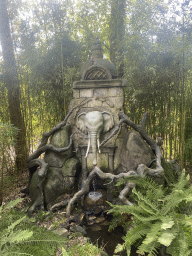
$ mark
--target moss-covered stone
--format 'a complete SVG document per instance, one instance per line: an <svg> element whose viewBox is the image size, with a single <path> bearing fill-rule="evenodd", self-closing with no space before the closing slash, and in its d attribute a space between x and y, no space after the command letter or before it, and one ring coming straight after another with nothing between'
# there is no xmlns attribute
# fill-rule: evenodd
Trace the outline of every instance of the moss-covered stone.
<svg viewBox="0 0 192 256"><path fill-rule="evenodd" d="M74 157L69 159L65 162L65 163L62 169L62 173L64 177L68 176L69 177L74 177L78 175L77 171L80 169L80 163L78 159Z"/></svg>
<svg viewBox="0 0 192 256"><path fill-rule="evenodd" d="M43 182L44 200L45 204L49 204L49 203L54 201L57 197L66 192L71 193L74 191L77 186L79 174L80 174L80 163L78 159L76 158L71 158L66 161L62 168L54 167L49 167L44 183ZM33 202L36 200L39 195L39 191L37 187L39 183L38 170L33 174L30 184L30 196Z"/></svg>
<svg viewBox="0 0 192 256"><path fill-rule="evenodd" d="M70 149L62 153L57 153L50 151L46 152L45 154L44 161L48 163L50 167L63 167L63 166L67 160L68 159L72 157L74 155L72 147ZM57 148L64 148L68 146L70 141L71 130L71 126L70 125L66 125L68 126L63 127L53 135L50 141L50 145L51 144Z"/></svg>
<svg viewBox="0 0 192 256"><path fill-rule="evenodd" d="M76 186L78 177L80 172L80 164L78 159L76 158L71 158L66 161L66 162L62 168L50 167L49 168L48 173L46 179L44 190L45 201L46 203L47 204L55 200L57 197L66 192L70 193L73 192Z"/></svg>
<svg viewBox="0 0 192 256"><path fill-rule="evenodd" d="M143 164L147 166L149 166L149 165L154 158L154 155L151 149L148 144L144 141L140 135L140 134L135 131L131 130L128 134L127 138L124 138L123 144L119 153L119 159L120 165L124 166L124 171L136 170L139 164ZM121 168L118 167L116 171L117 173L122 172Z"/></svg>
<svg viewBox="0 0 192 256"><path fill-rule="evenodd" d="M30 183L29 190L29 194L32 201L32 202L36 202L35 201L38 197L39 195L40 197L39 193L39 189L38 191L37 184L38 186L40 179L39 181L38 171L38 169L33 175Z"/></svg>

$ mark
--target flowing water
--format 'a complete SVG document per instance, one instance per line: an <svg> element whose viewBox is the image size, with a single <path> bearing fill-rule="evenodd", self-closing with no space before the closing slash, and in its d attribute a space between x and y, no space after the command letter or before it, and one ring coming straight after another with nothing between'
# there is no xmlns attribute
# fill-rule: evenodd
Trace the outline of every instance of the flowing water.
<svg viewBox="0 0 192 256"><path fill-rule="evenodd" d="M93 191L88 194L88 195L91 200L96 201L98 200L103 196L102 193L98 192L96 192L96 184L97 186L96 182L97 184L96 176L94 176L92 181Z"/></svg>
<svg viewBox="0 0 192 256"><path fill-rule="evenodd" d="M93 201L97 201L98 200L103 196L102 193L94 191L92 193L91 191L88 195L90 199L91 198Z"/></svg>

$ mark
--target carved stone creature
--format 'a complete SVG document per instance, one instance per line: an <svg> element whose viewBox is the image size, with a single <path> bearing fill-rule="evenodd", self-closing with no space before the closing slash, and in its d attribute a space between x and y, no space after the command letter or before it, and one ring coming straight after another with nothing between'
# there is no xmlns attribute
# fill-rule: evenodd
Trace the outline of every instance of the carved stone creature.
<svg viewBox="0 0 192 256"><path fill-rule="evenodd" d="M114 120L112 115L108 112L104 111L105 112L96 111L92 111L87 113L84 112L78 115L76 124L78 128L82 131L86 133L88 133L88 145L86 155L87 158L89 152L90 146L91 144L93 155L93 165L97 165L97 149L99 149L100 143L100 135L102 131L104 133L110 130L114 125Z"/></svg>

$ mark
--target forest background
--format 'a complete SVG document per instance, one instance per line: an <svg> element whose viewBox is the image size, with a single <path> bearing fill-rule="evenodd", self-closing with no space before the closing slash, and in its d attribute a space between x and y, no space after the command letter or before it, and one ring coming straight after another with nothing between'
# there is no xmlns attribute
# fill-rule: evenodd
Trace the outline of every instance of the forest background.
<svg viewBox="0 0 192 256"><path fill-rule="evenodd" d="M130 119L136 123L140 122L144 113L149 112L146 128L149 134L155 139L160 136L163 140L162 148L165 159L178 159L182 166L192 165L192 5L191 1L153 0L42 0L36 1L24 0L0 0L0 38L1 42L0 55L0 160L6 170L11 173L17 173L22 172L26 162L26 158L39 144L42 134L52 128L67 115L69 102L72 98L72 82L80 79L82 65L91 55L91 49L97 35L103 44L104 57L110 59L117 67L119 76L128 80L128 86L125 90L125 110ZM12 149L12 136L15 137L15 150ZM12 125L18 128L17 136L14 136L15 132Z"/></svg>

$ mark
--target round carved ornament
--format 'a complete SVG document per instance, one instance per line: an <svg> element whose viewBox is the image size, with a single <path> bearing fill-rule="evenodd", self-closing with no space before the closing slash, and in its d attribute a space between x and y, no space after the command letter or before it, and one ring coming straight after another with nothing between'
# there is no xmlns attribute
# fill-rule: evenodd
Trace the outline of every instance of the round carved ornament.
<svg viewBox="0 0 192 256"><path fill-rule="evenodd" d="M92 67L85 71L87 72L84 73L83 80L105 80L112 79L112 77L110 73L107 69L104 68L99 66L94 66L96 67Z"/></svg>

